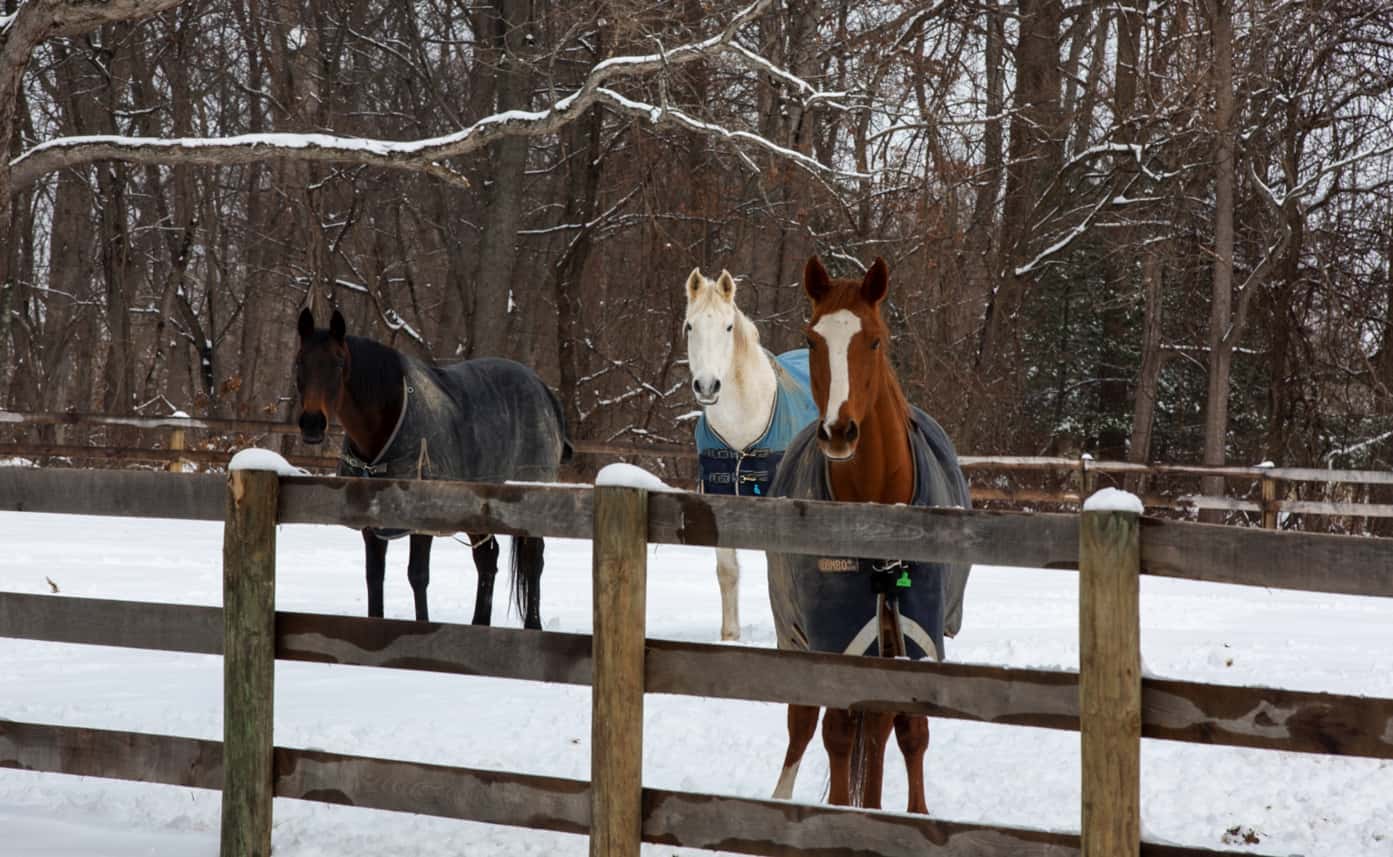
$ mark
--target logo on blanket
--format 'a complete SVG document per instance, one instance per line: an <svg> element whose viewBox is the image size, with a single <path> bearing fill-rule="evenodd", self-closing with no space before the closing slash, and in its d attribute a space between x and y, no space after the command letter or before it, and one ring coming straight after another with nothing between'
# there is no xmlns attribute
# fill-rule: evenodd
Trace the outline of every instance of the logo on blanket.
<svg viewBox="0 0 1393 857"><path fill-rule="evenodd" d="M817 561L818 570L822 572L853 572L858 570L859 564L856 559L836 557L820 557Z"/></svg>

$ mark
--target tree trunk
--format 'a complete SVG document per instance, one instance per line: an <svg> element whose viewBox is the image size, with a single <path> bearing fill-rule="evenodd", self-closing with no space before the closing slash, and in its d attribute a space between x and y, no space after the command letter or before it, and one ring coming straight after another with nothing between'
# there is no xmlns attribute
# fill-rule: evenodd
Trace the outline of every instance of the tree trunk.
<svg viewBox="0 0 1393 857"><path fill-rule="evenodd" d="M1232 0L1206 0L1206 10L1210 18L1213 54L1212 82L1215 90L1214 126L1215 188L1215 243L1209 335L1209 351L1203 458L1204 465L1217 466L1225 464L1228 421L1228 401L1234 339L1231 335L1233 282L1235 163L1233 65ZM1225 489L1223 477L1206 477L1202 482L1202 491L1209 496L1222 496ZM1225 516L1221 510L1205 510L1200 519L1209 522L1222 522Z"/></svg>
<svg viewBox="0 0 1393 857"><path fill-rule="evenodd" d="M1005 207L1003 213L1003 240L995 292L987 304L977 362L987 383L1007 374L1016 334L1019 313L1028 284L1036 277L1033 273L1017 273L1017 268L1029 260L1033 235L1033 214L1040 206L1045 189L1058 172L1062 154L1061 79L1059 48L1062 8L1061 0L1020 0L1019 36L1015 51L1017 73L1006 176Z"/></svg>
<svg viewBox="0 0 1393 857"><path fill-rule="evenodd" d="M1137 261L1130 249L1138 236L1135 228L1122 228L1116 236L1118 250L1110 253L1106 265L1107 287L1102 308L1102 338L1096 375L1099 379L1097 409L1103 425L1098 435L1096 453L1103 460L1121 460L1126 454L1127 432L1124 421L1127 411L1128 389L1124 368L1128 337L1127 310L1133 293L1131 281L1137 272ZM1125 145L1134 144L1138 138L1134 115L1137 87L1141 17L1136 7L1120 7L1116 14L1117 40L1113 110L1117 141ZM1137 172L1136 159L1128 153L1115 158L1115 187L1120 194L1129 188ZM1149 311L1152 296L1146 293L1144 300ZM1150 429L1149 424L1144 435L1149 443ZM1144 290L1154 284L1144 283Z"/></svg>
<svg viewBox="0 0 1393 857"><path fill-rule="evenodd" d="M535 302L514 280L518 254L518 236L524 204L524 182L529 143L526 137L513 137L495 143L489 149L489 171L478 261L474 281L474 295L469 352L470 356L511 356L521 353L513 339L513 308ZM529 107L531 80L526 61L529 14L529 5L521 0L498 0L492 20L494 32L487 34L498 48L498 62L494 71L497 112Z"/></svg>

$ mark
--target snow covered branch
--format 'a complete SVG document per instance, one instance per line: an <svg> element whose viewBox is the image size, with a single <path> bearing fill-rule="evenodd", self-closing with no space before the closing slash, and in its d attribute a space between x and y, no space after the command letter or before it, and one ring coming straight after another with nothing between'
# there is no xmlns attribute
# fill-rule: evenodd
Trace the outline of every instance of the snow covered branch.
<svg viewBox="0 0 1393 857"><path fill-rule="evenodd" d="M149 165L187 165L228 166L275 159L358 164L425 174L459 187L468 187L467 178L441 162L480 150L503 138L539 136L555 133L599 102L626 114L644 117L657 124L669 123L735 143L756 146L818 174L840 174L815 159L750 132L728 129L667 106L659 107L625 97L607 85L616 80L652 73L665 73L670 67L725 54L798 90L806 100L828 100L844 93L823 93L804 80L733 42L737 33L770 7L772 0L756 0L736 14L720 33L703 40L652 54L611 57L595 65L579 88L541 111L514 110L488 116L453 134L411 141L396 141L317 134L260 133L218 138L160 138L112 136L82 136L61 138L38 144L12 161L12 193L24 188L51 172L101 161L116 160ZM170 7L179 0L147 0L146 5ZM126 5L137 4L137 0L121 0Z"/></svg>

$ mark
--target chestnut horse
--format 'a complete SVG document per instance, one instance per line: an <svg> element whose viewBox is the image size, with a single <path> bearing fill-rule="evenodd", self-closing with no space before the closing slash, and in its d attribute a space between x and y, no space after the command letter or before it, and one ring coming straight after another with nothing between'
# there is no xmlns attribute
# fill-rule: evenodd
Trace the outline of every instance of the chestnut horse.
<svg viewBox="0 0 1393 857"><path fill-rule="evenodd" d="M878 257L862 280L832 280L816 255L805 265L804 288L811 302L811 320L806 329L812 390L820 417L790 444L771 492L776 496L851 502L967 507L971 502L951 441L934 420L908 403L888 356L889 330L879 311L889 289L888 268ZM780 647L838 653L942 659L944 636L957 632L968 567L931 563L808 557L770 553L769 560L770 596ZM830 763L830 803L880 808L885 747L892 727L905 760L909 786L908 812L927 813L923 765L930 738L926 716L828 709L821 732ZM818 708L793 705L788 712L789 746L774 798L790 798L800 760L817 727Z"/></svg>

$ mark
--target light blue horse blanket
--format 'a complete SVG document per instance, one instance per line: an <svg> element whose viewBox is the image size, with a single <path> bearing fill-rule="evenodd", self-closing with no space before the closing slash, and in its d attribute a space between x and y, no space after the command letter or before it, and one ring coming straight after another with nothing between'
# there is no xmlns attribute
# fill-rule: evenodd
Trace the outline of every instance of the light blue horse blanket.
<svg viewBox="0 0 1393 857"><path fill-rule="evenodd" d="M696 421L695 436L699 456L702 493L750 496L767 496L787 447L803 428L818 419L819 413L810 390L809 354L807 349L796 349L770 358L776 373L777 395L767 428L758 439L744 449L735 449L710 426L704 414Z"/></svg>

